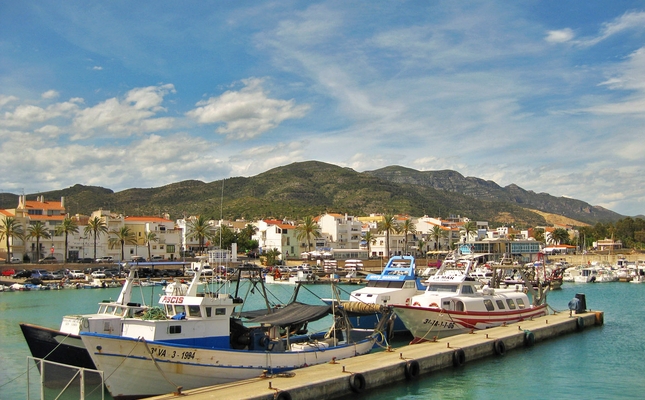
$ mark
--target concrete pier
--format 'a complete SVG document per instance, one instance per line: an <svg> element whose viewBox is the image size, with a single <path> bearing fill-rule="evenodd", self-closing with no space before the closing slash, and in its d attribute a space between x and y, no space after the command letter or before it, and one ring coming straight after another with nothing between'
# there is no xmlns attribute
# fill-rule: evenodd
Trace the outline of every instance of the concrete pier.
<svg viewBox="0 0 645 400"><path fill-rule="evenodd" d="M508 351L538 344L543 341L555 338L567 334L580 333L587 329L604 324L604 314L600 311L591 311L570 316L568 311L514 324L488 329L414 345L408 345L387 351L383 351L330 363L294 370L290 376L268 376L226 384L184 391L181 397L193 400L218 399L327 399L373 389L399 381L415 379L424 374L446 368L457 368L473 360L494 356L501 357ZM155 399L176 399L178 394L169 394L152 398Z"/></svg>

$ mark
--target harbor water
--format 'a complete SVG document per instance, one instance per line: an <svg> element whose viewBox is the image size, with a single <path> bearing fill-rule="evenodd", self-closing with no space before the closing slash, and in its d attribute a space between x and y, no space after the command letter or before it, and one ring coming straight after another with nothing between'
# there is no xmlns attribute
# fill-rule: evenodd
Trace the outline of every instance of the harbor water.
<svg viewBox="0 0 645 400"><path fill-rule="evenodd" d="M548 302L553 309L568 313L567 304L577 293L585 293L587 309L604 311L604 325L544 342L538 342L534 347L511 350L503 357L492 357L467 363L464 367L434 372L414 381L384 386L377 390L364 392L361 397L373 399L544 399L626 399L641 398L645 392L645 339L645 284L616 282L584 284L565 283L562 289L548 293ZM63 315L91 313L96 311L98 302L119 296L117 288L0 293L0 399L27 399L27 374L29 350L18 325L22 321L58 329ZM319 297L331 297L331 288L325 285L310 285L300 289L298 300L319 305ZM293 285L268 285L269 299L273 304L288 302L293 291ZM135 301L144 300L146 304L156 303L161 287L144 287L134 291ZM253 294L242 287L240 297L248 296L246 309L256 309L263 306L257 288ZM32 388L28 391L31 398L40 398L35 380L39 374L32 370L29 376ZM357 286L343 285L344 298ZM322 329L327 321L320 321L312 327ZM57 393L48 394L46 398L56 398Z"/></svg>

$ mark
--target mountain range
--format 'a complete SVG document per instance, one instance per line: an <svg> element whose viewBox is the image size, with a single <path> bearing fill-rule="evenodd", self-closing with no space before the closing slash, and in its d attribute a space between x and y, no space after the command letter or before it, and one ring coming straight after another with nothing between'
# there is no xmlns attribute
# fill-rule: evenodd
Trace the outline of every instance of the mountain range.
<svg viewBox="0 0 645 400"><path fill-rule="evenodd" d="M546 216L552 214L568 218L575 225L615 222L625 216L579 200L530 191L513 184L503 187L494 182L472 177L466 177L453 170L431 171L420 171L399 166L390 166L372 171L360 172L319 161L308 161L281 166L251 177L234 177L207 183L195 180L188 180L153 188L133 188L117 192L105 188L78 184L64 189L27 195L28 200L42 194L46 200L58 200L64 196L67 210L70 214L88 214L100 208L131 216L169 214L172 219L193 215L203 215L215 219L240 219L253 220L261 218L298 219L308 215L315 216L325 212L334 212L357 216L382 213L403 214L418 216L446 217L460 215L475 220L488 221L492 226L510 224L521 227L549 225ZM15 208L18 203L18 195L3 192L0 196L0 208Z"/></svg>

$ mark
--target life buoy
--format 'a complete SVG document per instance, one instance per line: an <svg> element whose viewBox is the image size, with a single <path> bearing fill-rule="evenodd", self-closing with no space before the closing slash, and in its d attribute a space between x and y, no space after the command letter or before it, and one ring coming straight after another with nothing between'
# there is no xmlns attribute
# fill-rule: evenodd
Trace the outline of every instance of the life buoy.
<svg viewBox="0 0 645 400"><path fill-rule="evenodd" d="M366 382L364 376L360 373L354 373L350 375L349 380L349 384L352 391L356 393L359 393L365 390L366 386Z"/></svg>
<svg viewBox="0 0 645 400"><path fill-rule="evenodd" d="M436 303L432 303L428 306L431 308L439 308L439 305Z"/></svg>
<svg viewBox="0 0 645 400"><path fill-rule="evenodd" d="M582 317L578 317L577 319L576 326L577 331L583 331L585 327L585 322L583 318Z"/></svg>
<svg viewBox="0 0 645 400"><path fill-rule="evenodd" d="M276 400L292 400L292 397L289 392L285 391L280 391L275 397Z"/></svg>
<svg viewBox="0 0 645 400"><path fill-rule="evenodd" d="M506 349L505 343L501 340L500 341L499 339L494 341L494 350L496 355L503 356L505 355Z"/></svg>
<svg viewBox="0 0 645 400"><path fill-rule="evenodd" d="M525 346L530 347L534 345L535 341L535 337L533 333L533 332L526 330L524 336L524 342Z"/></svg>
<svg viewBox="0 0 645 400"><path fill-rule="evenodd" d="M410 298L407 298L405 302L405 305L409 305L410 303Z"/></svg>
<svg viewBox="0 0 645 400"><path fill-rule="evenodd" d="M420 306L420 303L419 302L415 302L414 301L413 306Z"/></svg>
<svg viewBox="0 0 645 400"><path fill-rule="evenodd" d="M456 367L460 367L464 365L466 360L465 355L465 353L463 349L458 349L454 351L453 356L453 365Z"/></svg>
<svg viewBox="0 0 645 400"><path fill-rule="evenodd" d="M405 375L406 379L410 380L414 379L418 377L420 373L420 367L418 361L414 360L411 360L406 362L405 367Z"/></svg>

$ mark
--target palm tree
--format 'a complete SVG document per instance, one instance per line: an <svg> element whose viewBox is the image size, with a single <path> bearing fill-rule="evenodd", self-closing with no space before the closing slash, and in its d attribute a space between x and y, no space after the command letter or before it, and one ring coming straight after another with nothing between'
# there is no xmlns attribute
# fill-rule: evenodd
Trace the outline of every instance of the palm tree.
<svg viewBox="0 0 645 400"><path fill-rule="evenodd" d="M404 254L408 254L408 235L409 233L414 231L416 227L415 226L411 219L406 219L402 222L404 223L400 225L400 231L403 233L404 237Z"/></svg>
<svg viewBox="0 0 645 400"><path fill-rule="evenodd" d="M144 237L145 243L147 247L148 253L148 260L151 260L151 244L152 242L156 242L159 240L155 232L147 232Z"/></svg>
<svg viewBox="0 0 645 400"><path fill-rule="evenodd" d="M434 242L434 246L435 250L439 250L440 249L439 240L447 235L446 234L446 233L440 226L437 225L433 226L430 232L430 235Z"/></svg>
<svg viewBox="0 0 645 400"><path fill-rule="evenodd" d="M372 232L368 230L365 234L364 239L365 240L367 244L368 254L368 259L370 258L371 254L371 245L376 243L376 239L372 233Z"/></svg>
<svg viewBox="0 0 645 400"><path fill-rule="evenodd" d="M40 259L41 254L40 253L40 239L43 238L47 239L51 237L51 234L48 228L41 221L37 221L28 227L28 237L36 239L36 261Z"/></svg>
<svg viewBox="0 0 645 400"><path fill-rule="evenodd" d="M281 253L277 248L274 248L266 252L266 257L267 257L266 261L266 265L268 266L272 266L276 264L278 257Z"/></svg>
<svg viewBox="0 0 645 400"><path fill-rule="evenodd" d="M124 250L125 244L129 244L133 245L137 243L136 237L134 233L129 227L124 226L119 229L114 229L108 232L111 235L116 235L108 239L108 244L110 248L114 248L120 245L121 247L121 260L124 260Z"/></svg>
<svg viewBox="0 0 645 400"><path fill-rule="evenodd" d="M383 220L378 223L378 233L386 233L386 257L390 257L390 233L395 233L398 229L398 223L397 223L394 215L390 214L386 214L383 218Z"/></svg>
<svg viewBox="0 0 645 400"><path fill-rule="evenodd" d="M569 234L566 229L560 228L556 228L551 234L551 238L555 243L560 244L568 244L569 240Z"/></svg>
<svg viewBox="0 0 645 400"><path fill-rule="evenodd" d="M297 235L298 240L307 240L307 251L311 251L311 242L312 238L319 238L322 236L319 225L317 223L314 218L310 216L306 216L301 224L296 227Z"/></svg>
<svg viewBox="0 0 645 400"><path fill-rule="evenodd" d="M211 226L206 218L202 216L200 216L195 219L190 221L187 228L187 239L197 239L199 243L200 252L204 252L204 244L207 239L212 240L215 236L215 234L211 228Z"/></svg>
<svg viewBox="0 0 645 400"><path fill-rule="evenodd" d="M107 225L104 220L97 216L95 217L89 220L87 225L84 230L84 234L91 234L93 237L94 260L97 258L97 240L101 234L108 234L108 229Z"/></svg>
<svg viewBox="0 0 645 400"><path fill-rule="evenodd" d="M538 242L544 243L545 240L544 229L540 228L536 228L538 229L535 229L533 235L534 239Z"/></svg>
<svg viewBox="0 0 645 400"><path fill-rule="evenodd" d="M55 228L56 235L61 235L61 234L65 236L64 247L63 261L64 265L67 261L68 249L68 238L69 234L73 234L79 232L78 226L76 222L68 216L67 216L60 225Z"/></svg>
<svg viewBox="0 0 645 400"><path fill-rule="evenodd" d="M15 237L22 238L24 234L23 228L21 224L13 217L6 217L0 224L0 240L6 239L7 257L6 262L9 263L11 258L11 238Z"/></svg>
<svg viewBox="0 0 645 400"><path fill-rule="evenodd" d="M418 248L422 255L427 259L427 252L425 248L427 246L427 242L425 240L421 239L419 239L417 243Z"/></svg>
<svg viewBox="0 0 645 400"><path fill-rule="evenodd" d="M475 233L477 230L476 223L473 221L467 221L462 228L461 231L465 236L464 238L464 242L468 241L469 238L471 233Z"/></svg>

